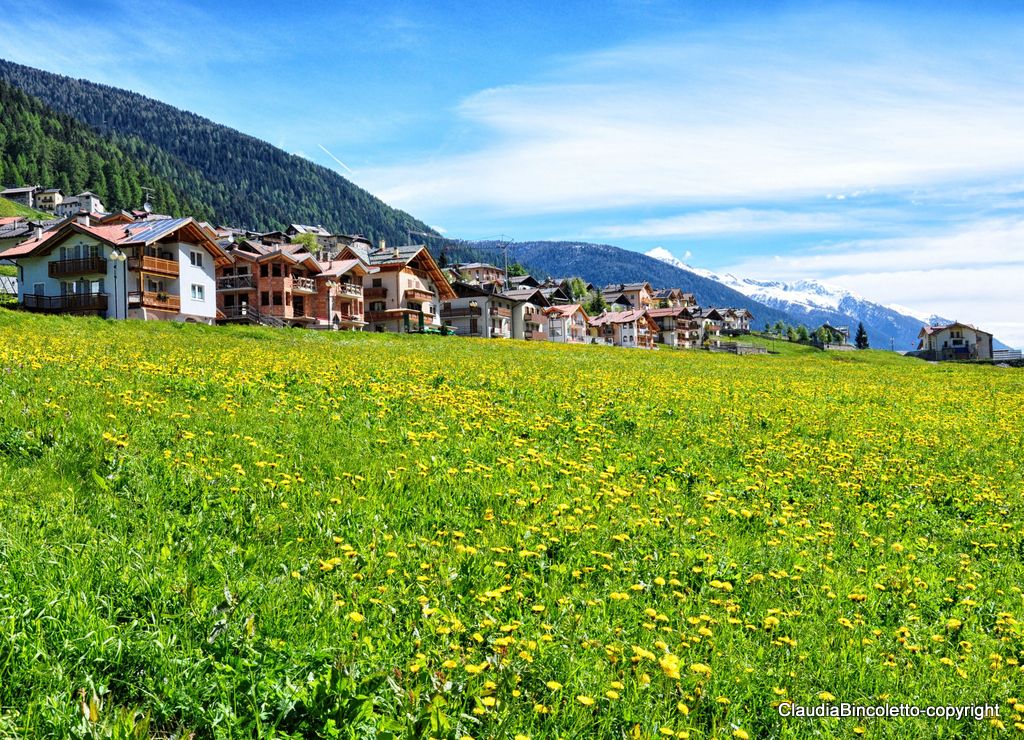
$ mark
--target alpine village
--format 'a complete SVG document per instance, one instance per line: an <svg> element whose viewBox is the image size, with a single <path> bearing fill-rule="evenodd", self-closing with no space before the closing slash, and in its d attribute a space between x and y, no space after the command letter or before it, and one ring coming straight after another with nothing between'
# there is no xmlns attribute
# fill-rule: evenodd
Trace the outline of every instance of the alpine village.
<svg viewBox="0 0 1024 740"><path fill-rule="evenodd" d="M99 197L88 191L67 197L55 187L15 186L0 191L0 197L46 214L50 217L11 216L0 219L0 261L17 265L17 280L6 280L6 290L17 295L18 308L34 312L213 324L242 323L309 329L438 334L493 339L513 339L648 349L699 349L740 354L766 354L767 347L739 340L753 330L755 316L746 308L701 306L695 294L644 282L596 286L578 277L534 277L517 265L511 268L478 261L446 264L443 251L437 260L426 244L388 245L382 238L376 245L362 235L335 234L320 226L292 224L285 230L260 232L155 213L148 203L138 210L106 211ZM956 321L950 325L922 327L918 355L933 360L992 360L992 334ZM791 338L833 351L868 347L862 326L852 344L849 327L824 325L809 333L804 327Z"/></svg>

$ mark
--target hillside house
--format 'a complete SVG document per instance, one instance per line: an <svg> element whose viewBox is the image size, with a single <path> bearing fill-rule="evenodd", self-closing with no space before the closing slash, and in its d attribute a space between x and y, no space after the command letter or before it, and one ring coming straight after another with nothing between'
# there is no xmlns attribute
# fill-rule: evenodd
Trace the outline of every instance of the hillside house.
<svg viewBox="0 0 1024 740"><path fill-rule="evenodd" d="M540 290L551 305L567 305L572 303L572 298L569 290L560 286L553 286L549 287L541 287Z"/></svg>
<svg viewBox="0 0 1024 740"><path fill-rule="evenodd" d="M105 209L99 197L93 193L85 191L73 196L63 197L60 203L56 204L54 208L55 215L62 218L83 213L92 215L105 213Z"/></svg>
<svg viewBox="0 0 1024 740"><path fill-rule="evenodd" d="M683 307L650 309L647 313L657 326L656 342L673 348L688 349L696 347L700 345L701 330L699 324L690 313L688 309Z"/></svg>
<svg viewBox="0 0 1024 740"><path fill-rule="evenodd" d="M42 189L38 186L16 186L0 190L0 197L4 198L20 205L32 208L36 208L36 194Z"/></svg>
<svg viewBox="0 0 1024 740"><path fill-rule="evenodd" d="M372 273L364 284L363 292L366 305L365 319L371 331L407 333L416 331L433 330L438 331L442 329L441 306L443 301L451 301L457 297L425 245L411 245L389 248L382 242L377 249L369 249L362 243L349 244L340 250L337 259L359 259Z"/></svg>
<svg viewBox="0 0 1024 740"><path fill-rule="evenodd" d="M123 224L95 225L86 214L48 231L36 230L32 238L5 252L3 258L13 260L18 266L19 302L25 310L48 313L88 314L108 317L213 323L216 315L215 268L229 262L210 230L192 218L164 219Z"/></svg>
<svg viewBox="0 0 1024 740"><path fill-rule="evenodd" d="M602 291L606 302L610 305L618 304L637 309L644 309L652 306L654 292L649 283L643 282L639 283L623 283L608 285Z"/></svg>
<svg viewBox="0 0 1024 740"><path fill-rule="evenodd" d="M487 263L474 262L470 263L454 265L453 267L459 274L461 280L466 283L485 284L493 283L502 286L506 283L506 278L504 270L494 265Z"/></svg>
<svg viewBox="0 0 1024 740"><path fill-rule="evenodd" d="M56 210L56 207L62 203L64 198L63 193L59 188L45 188L38 191L35 196L36 204L36 208L43 210L52 212Z"/></svg>
<svg viewBox="0 0 1024 740"><path fill-rule="evenodd" d="M507 279L509 289L525 288L529 287L536 288L540 287L540 283L535 278L528 274L527 275L517 276L512 276Z"/></svg>
<svg viewBox="0 0 1024 740"><path fill-rule="evenodd" d="M588 329L593 342L621 347L653 349L655 345L655 338L658 332L658 326L645 309L631 309L623 311L606 311L599 316L590 319Z"/></svg>
<svg viewBox="0 0 1024 740"><path fill-rule="evenodd" d="M915 355L932 361L950 361L982 359L992 359L992 343L993 335L972 325L959 322L954 322L946 325L923 327L919 333L919 345Z"/></svg>
<svg viewBox="0 0 1024 740"><path fill-rule="evenodd" d="M365 326L362 283L368 270L358 259L318 261L302 244L266 244L251 240L243 240L226 249L232 263L218 270L218 305L223 321L355 330Z"/></svg>
<svg viewBox="0 0 1024 740"><path fill-rule="evenodd" d="M677 288L668 288L655 291L653 295L653 304L655 307L668 308L688 308L696 305L695 297L693 293L687 293Z"/></svg>
<svg viewBox="0 0 1024 740"><path fill-rule="evenodd" d="M580 304L562 304L552 306L545 311L548 321L548 336L550 341L564 343L586 343L588 339L588 327L589 317Z"/></svg>
<svg viewBox="0 0 1024 740"><path fill-rule="evenodd" d="M750 327L754 317L750 311L744 308L728 308L719 310L723 320L723 330L728 334L742 334L749 333Z"/></svg>
<svg viewBox="0 0 1024 740"><path fill-rule="evenodd" d="M501 295L514 301L516 305L513 310L513 322L512 326L513 338L518 339L545 341L548 337L548 319L544 312L551 305L539 288L527 287L504 291Z"/></svg>
<svg viewBox="0 0 1024 740"><path fill-rule="evenodd" d="M457 335L486 338L513 338L513 315L517 310L519 302L496 291L493 284L481 285L467 282L457 281L451 285L456 297L442 303L441 317L445 325L452 327Z"/></svg>

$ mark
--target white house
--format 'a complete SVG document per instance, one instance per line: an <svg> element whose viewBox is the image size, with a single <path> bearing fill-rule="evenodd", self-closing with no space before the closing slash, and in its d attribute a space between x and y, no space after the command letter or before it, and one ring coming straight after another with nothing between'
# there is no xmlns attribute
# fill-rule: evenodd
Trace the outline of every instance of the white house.
<svg viewBox="0 0 1024 740"><path fill-rule="evenodd" d="M916 354L929 360L951 360L992 359L992 341L993 335L968 324L954 322L948 325L923 327L919 333L919 346Z"/></svg>
<svg viewBox="0 0 1024 740"><path fill-rule="evenodd" d="M454 298L442 304L441 317L445 324L453 327L458 335L488 338L511 338L513 334L513 316L521 304L515 300L494 291L491 285L476 285L456 280L451 286L455 294Z"/></svg>
<svg viewBox="0 0 1024 740"><path fill-rule="evenodd" d="M565 343L586 343L588 339L588 325L589 317L580 304L553 305L545 311L548 318L548 333L550 341Z"/></svg>
<svg viewBox="0 0 1024 740"><path fill-rule="evenodd" d="M228 261L211 230L191 218L145 220L129 223L96 225L84 214L49 231L37 230L33 237L5 252L3 257L16 263L19 271L19 302L24 309L37 312L97 315L112 318L188 321L212 324L217 316L215 267Z"/></svg>
<svg viewBox="0 0 1024 740"><path fill-rule="evenodd" d="M93 193L86 191L74 196L64 197L62 201L54 205L54 212L56 216L61 217L82 213L93 214L105 213L105 209L99 197Z"/></svg>

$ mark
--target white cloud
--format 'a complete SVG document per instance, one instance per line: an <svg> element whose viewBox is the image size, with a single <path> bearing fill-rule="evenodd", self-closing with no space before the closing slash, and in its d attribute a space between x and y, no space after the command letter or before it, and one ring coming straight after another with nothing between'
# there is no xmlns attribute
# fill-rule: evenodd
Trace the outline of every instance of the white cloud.
<svg viewBox="0 0 1024 740"><path fill-rule="evenodd" d="M878 22L877 26L843 24L834 17L780 19L762 29L719 29L715 42L687 35L669 43L634 45L573 59L544 81L483 90L463 101L456 111L462 121L488 133L489 143L478 149L417 164L378 168L364 173L364 182L389 201L409 209L487 207L500 214L595 210L614 207L833 194L836 200L872 190L1024 169L1024 93L1016 82L1024 68L1011 31L989 30L989 35L965 41L954 55L942 43L921 44Z"/></svg>
<svg viewBox="0 0 1024 740"><path fill-rule="evenodd" d="M1024 231L1024 217L972 222L949 234L855 241L832 248L782 256L751 258L726 267L724 271L753 278L791 280L806 278L827 280L883 304L900 304L919 316L934 314L979 325L1012 346L1024 347Z"/></svg>
<svg viewBox="0 0 1024 740"><path fill-rule="evenodd" d="M663 218L642 220L638 222L597 227L588 231L587 236L605 238L719 235L736 234L824 232L855 227L863 228L866 224L866 213L860 212L853 214L742 208L701 211Z"/></svg>

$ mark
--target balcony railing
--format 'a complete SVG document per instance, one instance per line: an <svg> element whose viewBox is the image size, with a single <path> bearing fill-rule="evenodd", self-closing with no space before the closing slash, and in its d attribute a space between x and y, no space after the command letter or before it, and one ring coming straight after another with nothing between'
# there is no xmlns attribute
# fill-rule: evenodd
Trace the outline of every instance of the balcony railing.
<svg viewBox="0 0 1024 740"><path fill-rule="evenodd" d="M506 318L512 318L512 313L510 309L494 306L490 307L490 314L494 316Z"/></svg>
<svg viewBox="0 0 1024 740"><path fill-rule="evenodd" d="M89 258L55 260L48 263L48 273L50 278L57 278L75 275L98 274L107 274L107 260L101 257L88 257Z"/></svg>
<svg viewBox="0 0 1024 740"><path fill-rule="evenodd" d="M292 279L292 286L293 292L302 293L314 294L316 291L315 279L307 277L293 276Z"/></svg>
<svg viewBox="0 0 1024 740"><path fill-rule="evenodd" d="M129 269L142 272L161 275L172 276L178 276L180 267L177 261L147 255L140 257L129 257L128 264Z"/></svg>
<svg viewBox="0 0 1024 740"><path fill-rule="evenodd" d="M386 298L387 294L387 288L383 287L368 287L370 288L363 287L363 297L368 300L382 298Z"/></svg>
<svg viewBox="0 0 1024 740"><path fill-rule="evenodd" d="M443 310L441 314L443 319L450 319L468 317L478 317L482 315L482 310L478 307L464 307L460 308L455 308L448 310Z"/></svg>
<svg viewBox="0 0 1024 740"><path fill-rule="evenodd" d="M339 283L337 289L340 294L359 298L363 297L364 293L363 287L359 285L347 283Z"/></svg>
<svg viewBox="0 0 1024 740"><path fill-rule="evenodd" d="M140 307L174 311L180 310L180 297L163 293L146 291L142 292L132 292L128 293L128 301L129 307Z"/></svg>
<svg viewBox="0 0 1024 740"><path fill-rule="evenodd" d="M219 291L244 290L250 290L255 289L255 283L254 276L250 274L242 274L244 275L223 276L216 279L216 289Z"/></svg>
<svg viewBox="0 0 1024 740"><path fill-rule="evenodd" d="M94 293L84 293L53 296L47 296L27 294L23 297L22 307L29 311L47 313L79 313L106 312L108 307L108 294Z"/></svg>
<svg viewBox="0 0 1024 740"><path fill-rule="evenodd" d="M407 288L404 295L404 300L409 301L430 301L434 299L435 295L429 291L416 288Z"/></svg>

